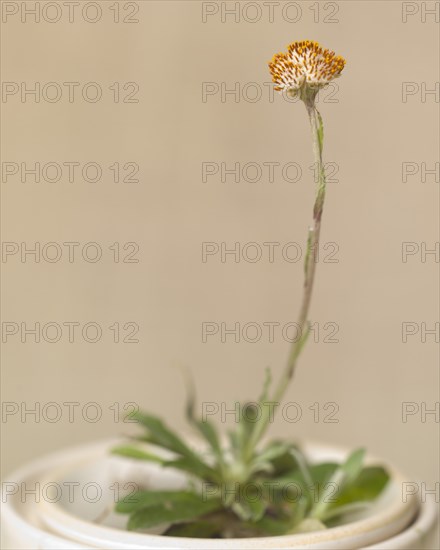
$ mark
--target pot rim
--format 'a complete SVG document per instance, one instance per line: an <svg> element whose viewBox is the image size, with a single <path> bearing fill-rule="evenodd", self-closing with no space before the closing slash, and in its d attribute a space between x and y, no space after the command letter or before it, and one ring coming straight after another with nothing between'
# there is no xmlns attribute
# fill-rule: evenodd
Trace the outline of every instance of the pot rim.
<svg viewBox="0 0 440 550"><path fill-rule="evenodd" d="M248 546L261 548L273 546L274 539L279 546L287 547L292 544L307 544L309 548L320 543L332 541L336 543L348 537L368 538L361 545L372 544L378 541L378 533L396 521L396 527L388 537L394 535L404 529L412 520L417 510L417 500L414 496L405 505L401 502L394 503L386 513L380 513L373 517L357 520L343 525L312 533L266 537L260 537L228 539L203 539L171 537L146 533L133 533L107 526L97 525L68 513L60 507L43 501L40 505L40 510L44 511L43 522L52 529L61 523L69 526L64 532L74 536L79 543L87 543L92 542L99 545L99 540L112 540L123 535L125 548L144 548L147 541L157 548L164 548L165 538L168 548L205 548L208 542L211 548L233 548ZM103 456L113 444L120 443L120 438L77 446L72 449L62 450L38 459L7 477L15 480L25 478L39 470L40 478L50 470L52 475L59 476L75 467ZM343 454L348 452L339 447L308 442L304 446L306 453L319 449L332 453ZM405 480L398 471L387 465L396 484ZM78 531L89 531L89 534L78 538ZM14 513L13 508L10 504L8 511ZM367 537L376 531L376 537ZM113 548L120 548L118 541ZM58 468L52 469L57 464Z"/></svg>

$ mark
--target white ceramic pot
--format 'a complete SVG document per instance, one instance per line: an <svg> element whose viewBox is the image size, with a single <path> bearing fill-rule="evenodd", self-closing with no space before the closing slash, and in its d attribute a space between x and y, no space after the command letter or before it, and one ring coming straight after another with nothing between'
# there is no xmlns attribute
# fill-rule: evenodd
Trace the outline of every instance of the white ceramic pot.
<svg viewBox="0 0 440 550"><path fill-rule="evenodd" d="M365 548L402 550L413 548L419 550L430 547L427 540L435 525L435 513L432 506L425 504L422 508L415 497L408 498L407 502L402 502L401 489L404 477L388 466L392 479L386 490L368 512L348 524L313 533L248 539L199 539L163 537L153 532L147 534L124 531L126 516L113 514L111 510L122 489L131 489L125 484L147 484L153 488L167 488L183 486L185 480L181 474L149 464L109 455L108 451L118 441L107 441L103 443L84 446L54 454L33 463L10 476L2 485L2 505L3 548L16 549L62 549L81 548L157 550L161 549L250 550L289 548L293 549L346 550ZM341 460L347 455L347 451L314 445L307 445L303 448L312 461Z"/></svg>

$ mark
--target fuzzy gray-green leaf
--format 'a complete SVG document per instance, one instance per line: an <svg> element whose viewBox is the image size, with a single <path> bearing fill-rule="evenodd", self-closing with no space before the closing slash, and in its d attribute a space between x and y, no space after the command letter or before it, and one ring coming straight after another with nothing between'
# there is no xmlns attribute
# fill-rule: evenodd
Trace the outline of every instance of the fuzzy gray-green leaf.
<svg viewBox="0 0 440 550"><path fill-rule="evenodd" d="M163 534L163 536L185 537L194 538L218 538L221 533L221 526L213 522L205 521L192 521L194 522L176 523L171 525Z"/></svg>
<svg viewBox="0 0 440 550"><path fill-rule="evenodd" d="M119 446L112 449L110 453L117 455L135 459L138 460L142 460L154 462L161 464L165 463L164 459L156 455L149 453L138 448L126 445L128 446Z"/></svg>
<svg viewBox="0 0 440 550"><path fill-rule="evenodd" d="M222 508L222 503L220 499L205 499L201 496L191 493L181 493L181 498L166 498L162 501L145 507L136 509L130 516L127 528L130 530L147 529L163 524L193 520L195 519Z"/></svg>

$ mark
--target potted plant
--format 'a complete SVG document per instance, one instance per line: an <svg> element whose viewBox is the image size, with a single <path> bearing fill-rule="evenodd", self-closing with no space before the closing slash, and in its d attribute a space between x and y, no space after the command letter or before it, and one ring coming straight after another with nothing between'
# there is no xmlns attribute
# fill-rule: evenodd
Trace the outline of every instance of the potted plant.
<svg viewBox="0 0 440 550"><path fill-rule="evenodd" d="M21 510L18 502L7 510L7 516L14 525L29 528L30 516L39 518L38 530L42 525L53 533L46 533L43 548L53 548L63 540L63 548L208 548L365 548L407 531L417 512L417 503L415 497L403 502L401 496L402 477L392 469L366 459L363 448L349 453L335 449L309 445L300 448L293 441L268 439L268 429L292 379L310 330L309 313L314 283L326 189L323 159L324 127L322 118L316 107L316 97L320 89L342 74L345 64L343 58L311 41L290 43L287 53L276 54L269 65L276 90L303 102L310 122L312 141L318 177L312 224L308 231L302 303L298 319L301 336L292 346L286 366L276 384L272 384L271 372L267 372L262 392L256 402L243 404L240 410L240 422L225 436L219 433L213 423L197 415L194 387L190 383L186 414L188 421L198 434L201 443L184 439L157 416L141 412L134 415L142 430L134 442L98 445L54 457L18 474L19 479L65 482L72 479L84 484L92 478L108 489L98 504L63 498L52 503L49 498L32 510ZM111 488L114 481L125 482L123 494L118 491L116 502ZM398 544L403 549L415 541L403 533ZM112 457L106 454L111 447Z"/></svg>
<svg viewBox="0 0 440 550"><path fill-rule="evenodd" d="M340 75L345 65L343 58L311 41L290 43L287 53L277 53L269 64L276 90L304 102L310 123L314 157L317 168L318 178L312 225L309 229L304 267L304 281L302 303L298 319L300 337L293 343L285 370L272 392L270 371L267 373L263 391L257 402L240 407L241 421L230 433L226 444L222 442L214 426L208 419L195 417L195 397L192 390L186 411L188 420L207 444L209 456L202 455L193 450L157 417L139 412L135 418L145 430L138 440L175 454L171 459L131 446L116 447L112 452L140 460L152 461L183 471L196 480L195 487L182 491L154 492L147 489L126 497L116 504L116 511L129 516L127 527L131 530L147 529L161 525L167 525L162 534L168 536L230 538L281 535L322 530L336 523L345 515L366 505L379 496L389 480L388 472L381 466L364 467L364 450L355 450L342 464L330 463L310 464L300 449L289 441L262 441L269 426L270 414L281 403L309 334L309 312L315 276L326 190L323 156L324 132L323 121L315 103L318 91ZM293 491L301 496L293 502Z"/></svg>

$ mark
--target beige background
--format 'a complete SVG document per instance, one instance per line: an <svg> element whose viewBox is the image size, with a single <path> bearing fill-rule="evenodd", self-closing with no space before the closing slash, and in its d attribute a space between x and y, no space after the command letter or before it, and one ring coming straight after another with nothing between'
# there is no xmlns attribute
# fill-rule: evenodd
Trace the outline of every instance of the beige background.
<svg viewBox="0 0 440 550"><path fill-rule="evenodd" d="M295 24L283 21L279 7L271 24L266 13L258 23L222 21L219 14L202 23L200 1L140 1L137 24L113 23L109 2L100 2L103 18L93 25L77 17L73 23L61 22L21 23L18 14L3 24L2 80L27 84L71 81L100 83L104 97L96 103L86 103L78 91L73 104L64 95L58 104L10 96L3 103L3 162L98 162L104 170L100 183L62 180L21 183L18 174L3 182L3 242L98 242L103 250L103 260L92 264L78 257L70 264L65 253L59 263L20 261L17 254L3 262L3 323L96 322L103 328L102 340L92 345L78 337L70 344L65 332L58 343L21 343L17 334L3 345L2 400L18 404L19 410L56 401L64 412L59 422L3 415L3 472L51 450L131 431L113 419L112 403L136 402L183 430L184 391L180 369L187 366L194 374L201 402L224 402L229 409L236 400L253 399L259 394L267 365L278 377L290 347L277 330L272 344L265 331L259 343L221 341L218 334L202 344L202 322L285 323L296 320L302 282L302 262L286 263L279 252L271 264L265 254L259 263L220 261L219 254L202 263L202 243L295 242L303 246L313 200L312 159L306 114L302 105L269 100L267 60L294 39L315 39L348 59L333 102L320 100L326 130L325 159L339 164L338 183L329 183L322 240L339 245L338 263L320 262L311 314L322 330L318 342L309 342L286 400L302 405L302 419L294 424L279 417L272 434L316 440L351 447L361 445L399 466L411 480L426 480L430 489L438 479L438 426L433 415L414 414L402 423L402 402L432 409L439 400L438 347L432 334L422 343L420 333L402 343L402 322L425 323L430 329L438 319L438 264L432 254L423 259L419 251L402 263L402 242L413 242L431 249L438 238L438 188L431 174L423 184L419 173L402 182L402 162L424 163L432 169L438 152L438 97L421 94L422 82L431 90L438 79L438 30L431 15L423 22L420 11L403 23L401 2L337 2L336 23L315 20L311 2L299 2L303 14ZM304 176L297 183L289 183L277 172L276 182L221 182L217 175L202 183L202 162L259 162L300 162ZM226 83L227 88L258 82L263 95L256 103L218 94L202 102L202 82ZM138 162L140 183L113 183L110 164ZM135 81L139 84L138 103L115 103L108 85ZM113 263L109 246L115 243L137 242L139 263ZM110 324L139 323L138 344L113 343ZM102 419L95 423L84 421L79 410L90 401L102 407ZM338 343L323 343L326 321L339 324ZM337 423L324 423L322 413L327 402L338 404ZM418 91L402 102L403 82L414 82ZM81 403L71 423L64 402ZM321 415L316 423L309 407L318 402Z"/></svg>

